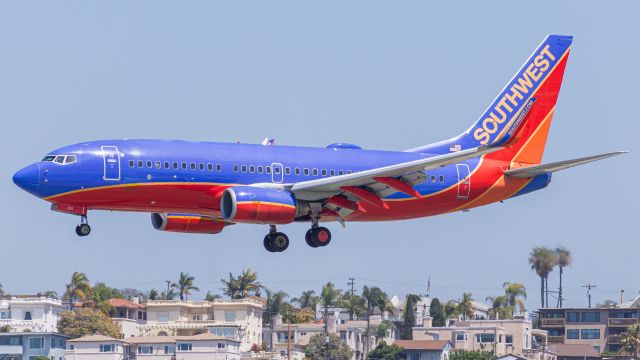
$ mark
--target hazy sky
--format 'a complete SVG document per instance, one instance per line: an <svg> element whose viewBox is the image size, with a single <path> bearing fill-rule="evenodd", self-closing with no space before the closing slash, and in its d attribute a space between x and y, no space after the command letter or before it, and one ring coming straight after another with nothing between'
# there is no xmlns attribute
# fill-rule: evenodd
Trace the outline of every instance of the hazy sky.
<svg viewBox="0 0 640 360"><path fill-rule="evenodd" d="M625 289L628 298L639 293L638 266L640 247L638 224L638 120L640 33L638 2L539 1L535 2L494 1L491 6L476 1L416 2L359 1L285 2L140 1L0 2L0 116L4 161L0 162L0 230L0 281L10 293L32 293L48 289L62 291L73 270L85 272L92 281L104 281L114 287L163 288L165 279L176 279L182 270L194 275L202 291L193 297L202 298L207 290L220 291L220 278L248 267L255 269L266 286L297 296L303 289L316 289L329 280L346 289L347 277L355 277L358 289L366 284L380 286L390 294L423 293L431 275L433 296L456 299L467 290L478 300L500 293L503 281L523 282L529 290L529 310L539 305L539 280L526 261L533 246L565 246L573 252L574 263L566 272L566 305L586 306L585 283L597 284L593 302L619 298L619 289ZM276 137L278 144L320 146L339 141L355 143L369 149L407 149L456 135L470 126L548 32L575 36L544 160L556 161L616 150L631 150L629 155L557 173L546 190L467 212L403 222L329 225L334 235L331 246L313 250L303 242L307 223L280 227L293 241L286 253L270 254L261 245L268 226L232 226L216 236L161 233L152 228L148 214L91 212L92 236L80 239L74 233L77 217L49 211L49 204L20 190L10 181L14 172L60 146L88 140L119 138L173 138L199 140L259 142L266 136ZM557 271L553 271L549 285L557 286Z"/></svg>

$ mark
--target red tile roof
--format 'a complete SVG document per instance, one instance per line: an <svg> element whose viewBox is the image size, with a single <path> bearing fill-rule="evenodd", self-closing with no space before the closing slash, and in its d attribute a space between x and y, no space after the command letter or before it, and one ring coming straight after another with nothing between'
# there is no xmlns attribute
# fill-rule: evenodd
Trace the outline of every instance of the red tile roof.
<svg viewBox="0 0 640 360"><path fill-rule="evenodd" d="M407 350L443 350L448 343L451 343L447 340L396 340L393 344L401 347Z"/></svg>
<svg viewBox="0 0 640 360"><path fill-rule="evenodd" d="M113 298L114 299L109 299L109 304L114 307L122 307L126 308L135 309L145 308L145 306L144 305L132 302L125 299Z"/></svg>

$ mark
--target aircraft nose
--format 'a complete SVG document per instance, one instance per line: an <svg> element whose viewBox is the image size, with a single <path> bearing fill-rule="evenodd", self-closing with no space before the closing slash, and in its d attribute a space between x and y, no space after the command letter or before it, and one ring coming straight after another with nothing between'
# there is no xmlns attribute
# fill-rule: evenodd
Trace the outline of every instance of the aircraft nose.
<svg viewBox="0 0 640 360"><path fill-rule="evenodd" d="M34 163L16 172L13 177L13 182L18 186L29 193L33 193L37 191L39 185L40 169L39 164Z"/></svg>

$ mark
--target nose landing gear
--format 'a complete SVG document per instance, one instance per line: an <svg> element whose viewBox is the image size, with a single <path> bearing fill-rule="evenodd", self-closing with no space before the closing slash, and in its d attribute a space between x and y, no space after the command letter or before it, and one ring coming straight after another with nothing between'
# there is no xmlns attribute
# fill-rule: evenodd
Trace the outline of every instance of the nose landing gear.
<svg viewBox="0 0 640 360"><path fill-rule="evenodd" d="M91 233L91 228L88 223L86 215L82 215L81 218L81 224L77 225L75 230L77 235L81 237L87 236Z"/></svg>

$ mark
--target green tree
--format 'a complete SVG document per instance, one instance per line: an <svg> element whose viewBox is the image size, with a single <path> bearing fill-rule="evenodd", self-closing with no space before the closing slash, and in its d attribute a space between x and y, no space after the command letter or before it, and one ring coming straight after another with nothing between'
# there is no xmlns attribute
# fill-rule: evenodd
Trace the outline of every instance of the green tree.
<svg viewBox="0 0 640 360"><path fill-rule="evenodd" d="M376 348L367 355L367 359L372 360L396 360L405 359L404 352L403 348L393 344L391 345L385 344L387 343L383 341L378 344Z"/></svg>
<svg viewBox="0 0 640 360"><path fill-rule="evenodd" d="M490 319L507 319L512 317L513 310L508 304L508 297L505 295L498 296L490 296L486 298L486 301L490 303L491 307L488 312Z"/></svg>
<svg viewBox="0 0 640 360"><path fill-rule="evenodd" d="M288 298L288 294L283 291L272 291L268 289L264 288L265 294L267 299L266 304L266 308L263 314L263 324L272 324L272 317L276 315L282 314L287 304L285 299Z"/></svg>
<svg viewBox="0 0 640 360"><path fill-rule="evenodd" d="M63 297L64 300L68 300L72 303L78 301L84 301L92 297L92 288L89 281L88 277L84 273L78 272L73 272L70 282L66 286L66 291Z"/></svg>
<svg viewBox="0 0 640 360"><path fill-rule="evenodd" d="M5 292L4 292L2 284L0 282L0 297L3 297L5 294Z"/></svg>
<svg viewBox="0 0 640 360"><path fill-rule="evenodd" d="M524 313L525 309L525 304L523 300L526 300L527 296L526 287L522 284L518 283L504 282L503 286L507 299L507 303L511 308L511 317L515 316L514 315L515 309L517 307L520 313Z"/></svg>
<svg viewBox="0 0 640 360"><path fill-rule="evenodd" d="M305 348L305 358L312 360L323 360L327 359L336 360L349 360L353 357L353 352L346 343L341 340L339 336L332 334L328 336L328 341L325 341L326 337L320 333L315 335L311 336L308 344Z"/></svg>
<svg viewBox="0 0 640 360"><path fill-rule="evenodd" d="M58 331L72 338L77 338L88 335L99 334L116 338L120 337L121 330L119 326L112 322L110 318L102 312L86 308L75 311L67 311L61 313L58 322Z"/></svg>
<svg viewBox="0 0 640 360"><path fill-rule="evenodd" d="M314 311L316 310L316 306L319 302L319 297L315 295L315 291L310 290L308 291L303 291L300 297L291 299L291 303L297 304L300 309L308 309Z"/></svg>
<svg viewBox="0 0 640 360"><path fill-rule="evenodd" d="M364 299L360 296L356 294L353 294L349 291L345 291L342 296L340 306L348 309L350 316L350 320L355 320L356 318L360 318L364 316L366 312L366 308Z"/></svg>
<svg viewBox="0 0 640 360"><path fill-rule="evenodd" d="M109 300L115 298L124 298L117 289L108 286L102 282L96 283L91 292L91 299L87 299L85 303L86 307L90 307L94 309L102 312L107 315L112 314L114 310L113 306L110 304Z"/></svg>
<svg viewBox="0 0 640 360"><path fill-rule="evenodd" d="M420 298L418 295L413 294L409 294L406 296L405 307L403 317L404 317L402 331L400 335L401 339L406 340L412 340L412 329L416 324L416 319L415 315L416 305Z"/></svg>
<svg viewBox="0 0 640 360"><path fill-rule="evenodd" d="M37 294L38 297L42 297L54 299L59 299L59 297L56 291L50 290L48 290L41 293L40 292L38 293Z"/></svg>
<svg viewBox="0 0 640 360"><path fill-rule="evenodd" d="M445 305L443 308L443 313L445 322L448 322L449 319L456 319L459 314L459 306L457 302L453 300L449 300ZM446 323L445 326L447 325Z"/></svg>
<svg viewBox="0 0 640 360"><path fill-rule="evenodd" d="M161 295L159 293L156 289L152 289L148 292L147 299L150 300L159 300Z"/></svg>
<svg viewBox="0 0 640 360"><path fill-rule="evenodd" d="M7 325L0 326L0 333L6 333L11 332L11 326L7 324Z"/></svg>
<svg viewBox="0 0 640 360"><path fill-rule="evenodd" d="M211 302L221 299L221 297L219 294L215 294L210 291L208 291L205 297L205 300Z"/></svg>
<svg viewBox="0 0 640 360"><path fill-rule="evenodd" d="M118 290L119 294L126 299L133 301L134 298L138 298L139 301L142 302L146 301L148 297L146 293L140 290L133 288L126 288Z"/></svg>
<svg viewBox="0 0 640 360"><path fill-rule="evenodd" d="M178 290L180 300L187 300L187 296L190 295L192 290L199 291L199 288L193 285L195 277L191 276L187 273L181 272L178 282L171 283L172 288Z"/></svg>
<svg viewBox="0 0 640 360"><path fill-rule="evenodd" d="M463 295L462 299L459 301L458 306L458 313L462 315L464 321L468 320L466 319L468 318L472 318L473 316L473 301L472 294L470 293L466 293L466 291Z"/></svg>
<svg viewBox="0 0 640 360"><path fill-rule="evenodd" d="M561 309L563 306L563 284L562 286L563 274L564 268L572 264L572 259L571 252L567 249L563 247L558 247L555 249L557 256L558 262L557 262L559 269L559 289L558 304Z"/></svg>
<svg viewBox="0 0 640 360"><path fill-rule="evenodd" d="M249 297L253 295L260 296L263 287L257 279L257 274L250 269L245 269L239 277L235 277L229 272L229 280L221 279L224 294L228 296L232 299L241 299Z"/></svg>
<svg viewBox="0 0 640 360"><path fill-rule="evenodd" d="M370 349L371 327L370 319L376 309L377 309L382 313L385 311L390 311L394 309L390 302L386 293L377 287L370 287L364 286L362 293L362 296L365 301L367 308L367 323L365 343L365 354L369 353Z"/></svg>
<svg viewBox="0 0 640 360"><path fill-rule="evenodd" d="M492 353L488 352L480 351L460 351L450 352L449 360L492 360L496 358Z"/></svg>
<svg viewBox="0 0 640 360"><path fill-rule="evenodd" d="M534 270L541 279L541 304L543 308L548 306L548 278L549 274L558 263L558 258L556 252L546 247L535 247L530 254L529 260L532 270Z"/></svg>
<svg viewBox="0 0 640 360"><path fill-rule="evenodd" d="M621 335L621 339L622 349L626 354L633 356L635 360L638 360L640 357L640 324L636 324L631 326Z"/></svg>
<svg viewBox="0 0 640 360"><path fill-rule="evenodd" d="M444 315L444 310L438 298L433 298L430 305L430 312L429 314L432 318L432 326L437 327L441 327L445 326L445 321L446 319Z"/></svg>
<svg viewBox="0 0 640 360"><path fill-rule="evenodd" d="M329 334L328 333L329 317L329 308L339 304L341 294L340 290L336 289L333 283L329 282L323 286L320 297L320 301L324 309L324 325L325 335Z"/></svg>

